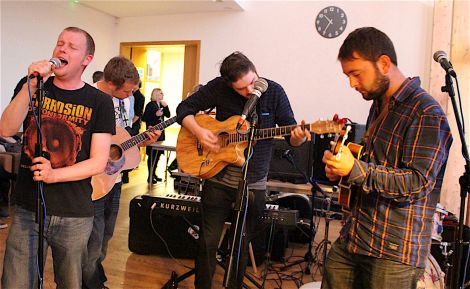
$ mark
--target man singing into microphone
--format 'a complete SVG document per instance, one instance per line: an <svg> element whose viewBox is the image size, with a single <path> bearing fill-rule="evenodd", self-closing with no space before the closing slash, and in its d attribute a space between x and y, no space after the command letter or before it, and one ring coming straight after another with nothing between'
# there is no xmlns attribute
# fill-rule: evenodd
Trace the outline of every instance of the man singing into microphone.
<svg viewBox="0 0 470 289"><path fill-rule="evenodd" d="M218 152L217 136L209 130L198 125L195 119L194 115L200 111L215 107L217 121L223 121L234 115L240 115L248 99L252 97L255 81L259 78L254 64L243 54L239 52L234 52L225 58L221 64L220 71L221 76L210 81L181 103L177 108L177 121L194 134L206 150ZM241 168L229 165L218 174L205 182L202 195L202 227L200 233L199 253L196 259L196 265L195 288L200 289L211 289L216 262L216 251L224 223L232 212L233 204L236 198L238 185L242 175ZM259 231L259 218L264 208L267 177L272 150L272 139L257 141L248 168L248 187L250 192L246 228L247 235L242 250L238 275L230 281L229 288L241 288L247 263L248 242L255 236L254 232ZM267 89L260 97L257 107L259 128L271 128L277 125L282 126L296 124L288 98L282 87L274 81L267 80L268 85ZM292 146L299 146L310 137L310 133L297 127L287 139ZM235 128L226 128L232 130Z"/></svg>
<svg viewBox="0 0 470 289"><path fill-rule="evenodd" d="M11 136L17 133L22 125L24 133L21 162L16 189L13 196L15 211L6 245L2 279L2 289L28 289L37 288L38 272L37 247L39 238L43 238L45 251L51 247L53 257L54 279L58 288L82 289L82 263L86 255L87 244L93 224L93 205L91 199L91 176L102 172L107 163L111 141L111 135L115 133L115 125L113 105L111 97L82 81L82 73L93 58L95 47L92 37L84 30L74 27L68 27L61 32L53 52L53 57L60 60L60 68L45 60L34 62L28 67L28 75L36 73L43 77L45 94L42 101L42 122L41 126L43 149L51 158L35 157L35 147L38 128L31 108L26 77L19 82L14 91L13 99L4 111L0 121L0 136ZM44 201L45 205L44 236L38 236L38 227L35 221L37 181L44 182ZM33 78L30 82L33 110L37 109L38 85L37 79Z"/></svg>
<svg viewBox="0 0 470 289"><path fill-rule="evenodd" d="M326 262L326 270L321 288L342 289L360 288L415 289L419 278L424 270L430 249L433 217L440 194L441 186L452 138L446 116L437 101L420 87L419 77L408 78L404 76L397 66L397 58L393 44L386 34L372 27L358 28L349 34L340 49L338 56L343 72L349 80L350 86L359 92L365 100L373 101L367 121L367 129L364 139L364 153L361 159L355 159L348 147L343 147L340 159L327 150L323 157L327 177L333 181L343 177L355 192L351 205L351 213L346 220L339 237L330 250Z"/></svg>

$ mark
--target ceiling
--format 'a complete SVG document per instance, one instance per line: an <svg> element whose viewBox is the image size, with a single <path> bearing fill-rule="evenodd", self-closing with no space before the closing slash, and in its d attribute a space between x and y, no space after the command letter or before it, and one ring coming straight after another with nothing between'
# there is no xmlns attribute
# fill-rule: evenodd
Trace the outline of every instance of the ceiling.
<svg viewBox="0 0 470 289"><path fill-rule="evenodd" d="M136 1L97 0L74 0L75 2L88 7L105 13L118 18L125 17L151 16L169 14L181 14L207 12L243 11L242 5L235 0L158 0Z"/></svg>

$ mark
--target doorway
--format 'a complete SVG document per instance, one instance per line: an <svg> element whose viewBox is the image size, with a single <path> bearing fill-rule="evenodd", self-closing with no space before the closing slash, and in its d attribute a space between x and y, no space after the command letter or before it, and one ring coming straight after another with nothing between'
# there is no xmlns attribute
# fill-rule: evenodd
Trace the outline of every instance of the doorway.
<svg viewBox="0 0 470 289"><path fill-rule="evenodd" d="M176 107L185 98L187 94L199 81L200 44L200 40L192 40L188 41L164 41L142 42L124 42L120 44L120 55L124 56L132 60L139 72L142 83L142 92L146 98L146 104L150 99L151 93L154 88L161 88L165 96L165 101L168 103L172 117L176 114Z"/></svg>

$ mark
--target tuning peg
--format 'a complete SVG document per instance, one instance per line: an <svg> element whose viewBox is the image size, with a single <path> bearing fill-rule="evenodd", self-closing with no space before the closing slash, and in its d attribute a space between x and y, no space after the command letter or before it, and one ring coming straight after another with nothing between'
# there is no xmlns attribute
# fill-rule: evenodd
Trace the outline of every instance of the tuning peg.
<svg viewBox="0 0 470 289"><path fill-rule="evenodd" d="M348 120L347 118L342 118L338 120L338 123L342 124L346 124Z"/></svg>

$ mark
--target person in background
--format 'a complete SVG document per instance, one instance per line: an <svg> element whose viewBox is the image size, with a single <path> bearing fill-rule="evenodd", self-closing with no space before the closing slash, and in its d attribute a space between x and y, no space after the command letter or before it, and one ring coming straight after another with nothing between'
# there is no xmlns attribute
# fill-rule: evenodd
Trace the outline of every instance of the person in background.
<svg viewBox="0 0 470 289"><path fill-rule="evenodd" d="M104 73L101 71L95 71L92 76L92 79L94 84L98 82L99 81L104 79Z"/></svg>
<svg viewBox="0 0 470 289"><path fill-rule="evenodd" d="M170 111L167 104L163 99L164 95L162 90L159 88L154 88L151 94L151 101L146 105L142 119L146 124L146 128L148 128L164 121L164 117L170 117ZM152 147L147 145L146 152L147 156L148 176L147 182L154 184L163 180L156 175L156 169L159 159L163 152L159 150L155 153L152 152ZM165 133L163 130L160 136L157 141L161 141L165 140Z"/></svg>
<svg viewBox="0 0 470 289"><path fill-rule="evenodd" d="M340 48L338 56L343 72L349 80L350 86L360 93L365 100L372 101L364 141L364 155L358 160L345 145L342 149L341 157L337 158L331 151L325 151L323 158L326 175L333 182L342 177L355 193L350 205L351 213L347 217L339 237L329 251L321 288L341 289L352 288L415 289L418 281L424 270L430 251L433 217L440 194L441 186L452 139L450 128L445 114L436 100L420 87L420 79L405 77L397 66L397 56L392 42L386 34L373 27L363 27L355 30L349 34Z"/></svg>
<svg viewBox="0 0 470 289"><path fill-rule="evenodd" d="M223 60L220 69L220 76L213 79L179 104L177 108L177 121L195 135L206 151L217 153L220 148L217 136L208 129L200 126L195 119L196 113L215 107L216 111L216 120L224 121L233 116L242 114L246 101L250 98L254 88L254 83L259 77L254 65L242 52L234 52ZM233 212L233 204L236 200L239 183L242 178L242 168L232 165L228 165L215 176L205 181L202 193L202 220L199 243L199 249L195 264L196 268L195 285L196 289L208 289L212 287L212 279L216 264L216 252L224 223ZM248 259L248 244L260 230L259 221L265 206L266 185L269 166L272 153L272 139L256 141L248 170L248 177L249 201L246 226L246 237L241 248L238 275L230 280L229 288L241 288ZM259 116L258 128L272 128L278 125L295 125L296 121L287 96L280 84L270 80L266 80L268 84L267 89L258 100ZM287 139L292 146L299 146L311 136L309 132L296 127Z"/></svg>
<svg viewBox="0 0 470 289"><path fill-rule="evenodd" d="M111 190L102 198L93 201L94 213L93 229L88 242L88 252L87 259L83 267L83 289L100 289L107 288L104 284L107 279L102 263L106 257L108 242L112 238L118 213L122 184L121 180L119 177ZM129 98L137 84L139 80L139 75L134 65L128 58L118 56L111 59L106 65L104 69L104 79L97 82L97 88L109 95L113 102L116 127L125 128L129 127L130 121L130 110L131 106ZM147 133L150 139L140 145L144 146L154 142L161 132L157 131L154 133Z"/></svg>
<svg viewBox="0 0 470 289"><path fill-rule="evenodd" d="M93 225L94 208L91 198L91 176L104 172L110 151L111 137L115 132L113 105L110 97L83 81L82 76L85 69L93 59L95 48L93 39L88 32L76 27L67 27L60 34L51 57L60 59L61 67L56 67L47 60L36 61L29 65L26 76L19 82L14 91L13 98L4 111L0 120L0 136L14 136L23 124L24 138L18 179L13 196L14 215L6 244L1 288L8 289L29 289L38 288L38 265L37 252L38 238L43 238L45 251L44 261L47 257L47 250L50 246L52 251L54 278L58 288L82 289L82 269L87 253L87 244ZM35 150L37 127L31 106L27 80L31 74L37 74L43 77L45 94L42 104L42 131L44 150L49 157L36 157ZM43 182L45 210L44 223L44 236L38 236L38 226L36 222L37 181ZM29 80L33 106L38 106L37 77Z"/></svg>
<svg viewBox="0 0 470 289"><path fill-rule="evenodd" d="M133 94L134 98L134 116L132 120L132 130L134 135L138 134L140 130L141 126L143 113L144 112L145 96L141 93L142 82L140 81L139 80L138 89L135 90Z"/></svg>
<svg viewBox="0 0 470 289"><path fill-rule="evenodd" d="M140 92L141 86L141 81L139 80L138 88L135 89L133 95L129 96L130 104L131 111L129 117L132 121L132 125L126 128L131 136L137 136L140 132L141 124L142 120L141 120L143 112L144 107L145 99L144 95ZM129 172L133 170L123 170L122 173L122 183L129 183Z"/></svg>

